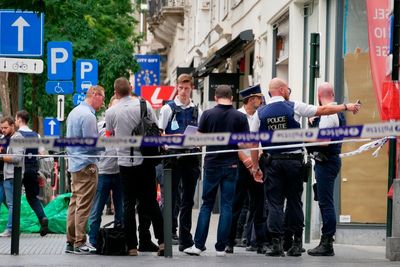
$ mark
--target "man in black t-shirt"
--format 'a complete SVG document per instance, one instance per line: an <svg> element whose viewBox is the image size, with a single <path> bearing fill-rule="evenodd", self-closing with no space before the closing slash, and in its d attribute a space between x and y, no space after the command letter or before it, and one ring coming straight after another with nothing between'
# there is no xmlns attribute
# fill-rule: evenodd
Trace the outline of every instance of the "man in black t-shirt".
<svg viewBox="0 0 400 267"><path fill-rule="evenodd" d="M228 153L221 153L209 154L205 155L203 186L202 198L203 202L199 214L193 246L184 250L184 252L190 255L199 255L204 248L209 228L209 223L217 192L219 186L221 193L221 210L219 219L216 248L217 256L225 256L225 246L229 236L232 219L232 204L234 195L239 157L237 152L230 152ZM228 132L232 133L249 132L249 127L246 116L242 113L236 110L232 105L232 91L230 87L226 85L220 85L216 89L214 98L218 105L204 112L200 119L198 130L201 133L215 133ZM206 152L230 149L238 149L237 145L229 145L225 146L207 146Z"/></svg>

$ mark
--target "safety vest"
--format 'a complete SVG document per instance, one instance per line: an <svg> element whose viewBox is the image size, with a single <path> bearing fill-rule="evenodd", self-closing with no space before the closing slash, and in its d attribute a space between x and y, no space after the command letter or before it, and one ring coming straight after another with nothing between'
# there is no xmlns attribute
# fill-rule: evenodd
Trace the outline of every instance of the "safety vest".
<svg viewBox="0 0 400 267"><path fill-rule="evenodd" d="M38 158L35 156L29 156L24 158L25 167L37 167L38 165ZM19 131L24 138L37 138L39 137L37 133L33 131ZM38 148L28 148L26 149L25 150L25 155L29 155L29 154L33 155L37 155L38 153Z"/></svg>
<svg viewBox="0 0 400 267"><path fill-rule="evenodd" d="M198 124L198 108L197 106L184 109L181 107L176 105L175 101L170 101L166 103L170 106L170 107L172 111L172 114L170 119L165 130L166 135L167 134L176 134L183 133L188 125L197 126Z"/></svg>
<svg viewBox="0 0 400 267"><path fill-rule="evenodd" d="M340 154L341 152L342 143L339 144L331 144L327 146L318 146L310 148L309 150L314 151L321 152L328 156L333 154L336 155ZM346 124L346 120L344 114L341 112L337 114L338 116L339 122L339 126L345 126ZM320 117L316 117L311 125L311 127L319 127L320 119Z"/></svg>
<svg viewBox="0 0 400 267"><path fill-rule="evenodd" d="M300 123L295 120L294 115L294 102L288 101L280 101L278 102L270 103L258 109L258 114L260 121L260 132L265 131L270 131L290 129L295 129L300 128ZM277 149L265 151L271 154L275 154L284 152L288 152L300 149L298 148L285 148L281 149ZM296 144L294 143L281 142L283 143L274 143L273 146L281 145ZM265 142L262 142L262 146L272 146Z"/></svg>

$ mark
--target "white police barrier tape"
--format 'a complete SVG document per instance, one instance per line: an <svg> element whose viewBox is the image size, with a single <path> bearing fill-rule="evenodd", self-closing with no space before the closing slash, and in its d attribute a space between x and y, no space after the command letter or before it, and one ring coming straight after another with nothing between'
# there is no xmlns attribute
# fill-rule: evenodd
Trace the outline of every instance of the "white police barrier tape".
<svg viewBox="0 0 400 267"><path fill-rule="evenodd" d="M340 154L340 157L348 157L356 155L372 149L376 147L378 147L372 154L373 157L377 157L380 150L383 146L388 140L387 136L383 138L379 139L365 144L361 146L357 149L353 151Z"/></svg>
<svg viewBox="0 0 400 267"><path fill-rule="evenodd" d="M251 133L220 133L200 134L180 136L142 137L141 136L86 138L46 138L36 139L32 138L20 139L17 138L0 140L0 146L19 146L35 148L36 147L59 147L76 146L99 147L124 147L128 146L132 147L170 145L178 146L223 145L232 145L242 143L255 143L260 142L264 145L273 143L292 142L309 142L317 140L341 140L345 138L373 138L391 136L400 136L400 122L386 122L380 123L320 129L316 128L308 129L300 129L280 130L267 132Z"/></svg>

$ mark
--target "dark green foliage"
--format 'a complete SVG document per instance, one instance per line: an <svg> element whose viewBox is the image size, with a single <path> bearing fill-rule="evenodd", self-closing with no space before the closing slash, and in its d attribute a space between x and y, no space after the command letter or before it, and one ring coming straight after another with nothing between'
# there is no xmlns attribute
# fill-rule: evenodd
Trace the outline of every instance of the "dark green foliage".
<svg viewBox="0 0 400 267"><path fill-rule="evenodd" d="M44 1L34 0L30 1L26 0L15 1L1 0L0 8L31 10L45 12L45 48L44 55L45 67L47 63L47 53L46 49L48 41L71 41L73 45L74 67L75 72L75 62L78 58L87 59L97 59L99 63L99 83L105 87L107 99L113 94L113 83L116 78L122 76L129 77L128 70L137 71L138 66L133 56L134 46L140 42L141 35L135 32L136 20L133 16L134 8L130 0L48 0ZM25 80L24 107L32 114L45 117L46 116L56 116L56 96L45 94L45 83L47 79L47 68L42 75L27 75ZM72 97L67 95L65 111L67 115L72 107ZM37 88L33 89L33 79L37 79Z"/></svg>

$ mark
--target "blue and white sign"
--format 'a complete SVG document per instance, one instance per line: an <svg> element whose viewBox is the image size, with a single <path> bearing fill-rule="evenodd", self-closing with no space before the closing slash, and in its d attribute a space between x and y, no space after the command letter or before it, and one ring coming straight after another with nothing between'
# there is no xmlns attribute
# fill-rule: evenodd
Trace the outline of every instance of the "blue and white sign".
<svg viewBox="0 0 400 267"><path fill-rule="evenodd" d="M49 94L58 94L60 95L73 94L74 89L72 81L47 81L46 84L46 92Z"/></svg>
<svg viewBox="0 0 400 267"><path fill-rule="evenodd" d="M48 80L55 80L59 81L66 80L72 80L73 61L72 46L72 42L48 42L47 48L48 68L47 66L48 76Z"/></svg>
<svg viewBox="0 0 400 267"><path fill-rule="evenodd" d="M140 71L135 74L135 92L137 95L141 95L141 86L146 85L160 85L160 55L134 55L140 67Z"/></svg>
<svg viewBox="0 0 400 267"><path fill-rule="evenodd" d="M25 11L1 10L0 13L0 56L32 57L41 57L43 54L44 15L41 13L36 13Z"/></svg>
<svg viewBox="0 0 400 267"><path fill-rule="evenodd" d="M59 121L55 118L50 117L46 117L43 121L44 136L49 137L56 136L60 136L60 125Z"/></svg>
<svg viewBox="0 0 400 267"><path fill-rule="evenodd" d="M98 61L96 60L82 59L78 59L76 62L76 92L79 93L86 93L86 92L91 86L96 85L97 85L98 81Z"/></svg>
<svg viewBox="0 0 400 267"><path fill-rule="evenodd" d="M86 94L84 93L75 93L73 96L73 103L76 107L78 105L85 100Z"/></svg>

